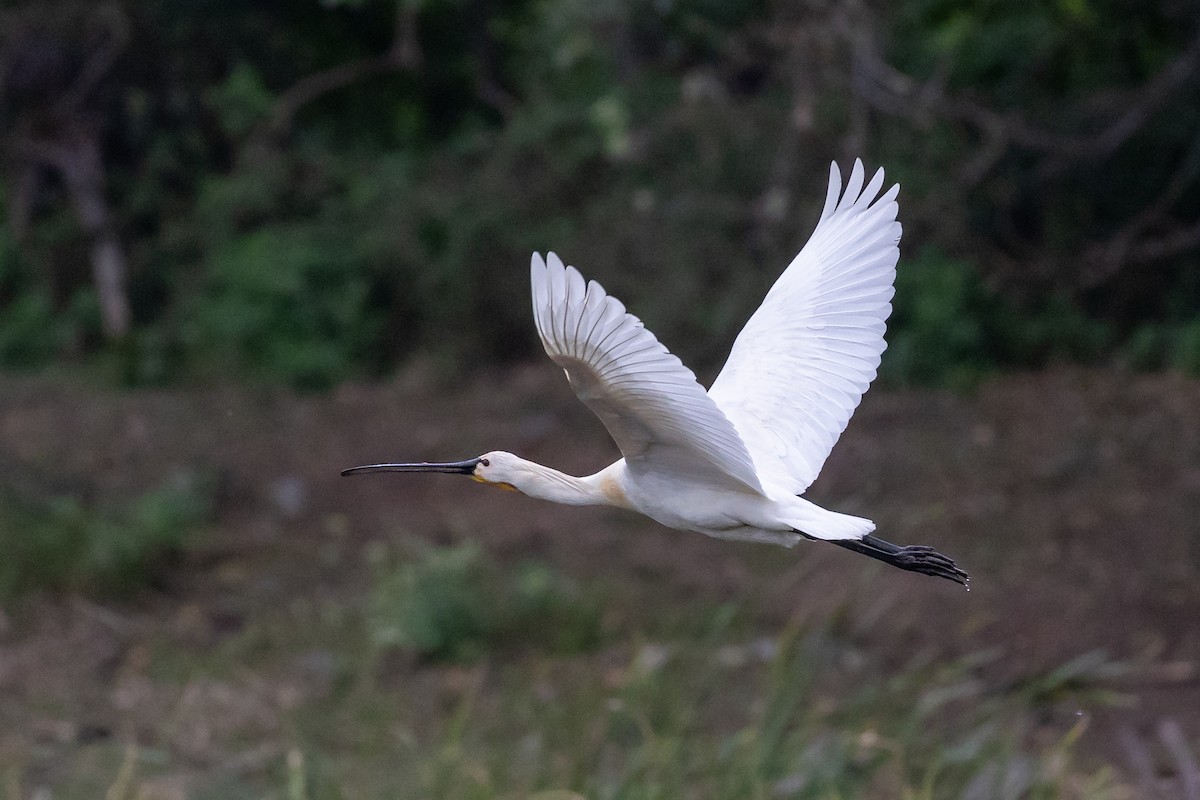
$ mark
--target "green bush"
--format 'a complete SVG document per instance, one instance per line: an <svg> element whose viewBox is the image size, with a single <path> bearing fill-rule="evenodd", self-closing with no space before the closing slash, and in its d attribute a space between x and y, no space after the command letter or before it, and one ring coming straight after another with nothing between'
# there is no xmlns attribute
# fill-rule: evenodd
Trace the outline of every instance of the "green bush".
<svg viewBox="0 0 1200 800"><path fill-rule="evenodd" d="M94 293L89 286L78 287L64 307L56 308L49 280L43 275L38 275L27 259L23 257L7 229L0 227L0 367L21 370L37 369L81 349L83 341L99 329L99 316Z"/></svg>
<svg viewBox="0 0 1200 800"><path fill-rule="evenodd" d="M1172 339L1170 350L1171 363L1173 367L1187 374L1194 376L1200 376L1200 318L1186 324L1179 326Z"/></svg>
<svg viewBox="0 0 1200 800"><path fill-rule="evenodd" d="M1091 764L1075 750L1093 712L1121 700L1109 689L1122 668L1099 653L1086 655L1048 673L1029 676L1029 687L1055 686L1050 694L1031 696L1036 689L995 690L984 678L987 652L949 659L919 655L904 663L882 663L822 629L795 628L753 641L736 641L721 633L707 641L651 642L624 658L619 650L599 665L592 660L569 671L593 670L586 680L557 680L554 670L512 670L508 678L489 675L487 702L461 703L443 741L425 757L421 796L436 798L547 797L600 797L627 800L694 797L715 800L770 797L810 800L869 797L940 798L1117 798L1125 790L1109 767Z"/></svg>
<svg viewBox="0 0 1200 800"><path fill-rule="evenodd" d="M319 231L301 225L277 225L234 237L217 248L209 257L209 269L202 292L188 308L187 333L195 351L215 363L251 374L268 375L301 388L326 388L351 375L360 364L361 342L370 338L379 324L368 305L370 284L363 271L347 267L343 242L322 238Z"/></svg>
<svg viewBox="0 0 1200 800"><path fill-rule="evenodd" d="M151 584L164 560L179 552L189 537L210 515L211 496L201 481L181 478L151 490L125 505L94 505L68 495L38 502L0 493L0 549L5 554L0 560L0 598L9 598L35 591L78 591L108 595L129 595Z"/></svg>
<svg viewBox="0 0 1200 800"><path fill-rule="evenodd" d="M1194 248L1171 252L1198 214L1197 106L1179 85L1162 95L1142 90L1187 50L1185 12L1159 4L950 2L922 0L846 15L830 6L684 0L668 3L518 2L490 5L364 0L268 8L229 3L194 8L150 0L126 19L129 46L105 80L105 173L112 220L127 251L135 332L114 351L100 336L85 247L64 193L51 181L41 189L21 248L0 234L0 366L37 367L62 358L117 357L119 377L133 383L230 373L311 389L385 372L418 349L445 361L517 359L536 353L523 271L531 250L554 249L617 294L687 361L703 371L718 366L743 321L802 240L819 207L828 160L860 155L903 183L905 242L888 374L902 381L966 385L989 369L1104 357L1125 343L1139 363L1193 364L1191 324L1200 298ZM1108 151L1087 152L1120 108L1148 96L1156 101L1128 118L1136 128ZM78 33L49 9L31 16L69 47ZM415 60L401 67L378 60L395 46ZM1165 246L1150 281L1138 259ZM1169 344L1133 332L1161 323ZM876 54L900 74L871 72Z"/></svg>
<svg viewBox="0 0 1200 800"><path fill-rule="evenodd" d="M989 366L985 321L988 299L977 274L969 265L932 250L927 250L905 260L898 270L893 314L889 322L889 346L881 368L883 376L898 382L963 384L976 378Z"/></svg>
<svg viewBox="0 0 1200 800"><path fill-rule="evenodd" d="M1078 309L1053 294L1024 309L987 290L972 264L953 258L934 248L926 248L902 259L897 274L893 314L889 322L889 348L884 356L880 375L895 383L944 385L964 389L992 370L1002 367L1038 367L1055 360L1088 361L1103 353L1111 338L1107 325L1085 317Z"/></svg>
<svg viewBox="0 0 1200 800"><path fill-rule="evenodd" d="M557 652L576 652L590 648L598 642L600 630L599 604L585 597L573 583L543 564L525 563L509 573L491 563L478 543L470 543L449 547L421 546L416 559L382 566L374 579L368 610L369 629L376 647L395 648L435 660L472 661L495 647L534 646Z"/></svg>
<svg viewBox="0 0 1200 800"><path fill-rule="evenodd" d="M483 564L481 549L474 544L454 548L427 548L418 561L403 564L376 577L372 592L369 616L372 637L376 645L410 651L436 659L466 660L480 656L484 650L484 643L496 626L492 599L485 594L482 584Z"/></svg>

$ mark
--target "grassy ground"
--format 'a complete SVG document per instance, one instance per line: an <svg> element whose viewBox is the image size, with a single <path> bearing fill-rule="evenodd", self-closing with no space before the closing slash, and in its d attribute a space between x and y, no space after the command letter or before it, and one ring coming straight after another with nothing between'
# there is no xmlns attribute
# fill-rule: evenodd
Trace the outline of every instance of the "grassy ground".
<svg viewBox="0 0 1200 800"><path fill-rule="evenodd" d="M415 372L386 387L348 387L326 398L231 389L115 394L62 379L0 381L0 477L11 503L0 505L0 547L19 556L0 570L52 588L10 592L0 615L0 798L681 798L1187 798L1200 747L1199 635L1200 382L1065 370L998 381L969 396L916 392L870 394L810 496L832 508L872 516L889 540L933 544L973 571L972 592L815 544L790 551L667 531L616 510L558 508L448 477L339 480L338 468L385 458L463 458L498 446L581 473L605 464L612 446L551 368L527 368L484 378L463 391L438 390L438 379ZM67 497L81 569L42 570L28 540L56 519ZM98 549L77 544L115 528L134 532L146 559L124 558L120 581L89 581Z"/></svg>

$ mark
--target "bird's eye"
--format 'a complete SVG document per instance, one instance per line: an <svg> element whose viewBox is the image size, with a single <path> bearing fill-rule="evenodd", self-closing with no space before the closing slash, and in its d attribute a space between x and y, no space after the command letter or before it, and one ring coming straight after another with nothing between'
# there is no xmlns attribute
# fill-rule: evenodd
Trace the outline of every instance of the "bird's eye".
<svg viewBox="0 0 1200 800"><path fill-rule="evenodd" d="M482 458L480 464L485 467L489 467L490 466L490 462L488 459L484 458L483 460Z"/></svg>

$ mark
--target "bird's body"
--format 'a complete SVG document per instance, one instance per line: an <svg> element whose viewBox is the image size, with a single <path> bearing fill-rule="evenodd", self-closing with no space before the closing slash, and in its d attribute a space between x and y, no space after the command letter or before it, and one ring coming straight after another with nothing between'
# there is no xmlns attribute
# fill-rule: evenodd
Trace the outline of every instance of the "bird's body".
<svg viewBox="0 0 1200 800"><path fill-rule="evenodd" d="M783 494L774 497L739 487L717 486L695 481L681 481L659 472L631 472L624 457L591 476L575 477L500 450L479 457L489 464L477 466L479 479L519 491L529 496L565 505L608 505L639 512L668 527L700 532L717 538L763 542L791 546L801 541L806 533L810 538L829 539L856 538L855 531L870 531L874 526L869 520L829 511L799 496Z"/></svg>
<svg viewBox="0 0 1200 800"><path fill-rule="evenodd" d="M872 521L822 508L800 496L811 484L875 374L881 359L898 255L897 185L880 195L884 174L880 169L865 188L862 162L856 162L844 194L837 166L833 164L825 207L811 239L786 269L734 343L729 360L709 391L619 302L552 254L532 256L531 279L535 324L548 355L564 370L574 391L603 422L624 456L596 474L579 479L499 450L464 462L378 464L346 470L343 474L384 471L462 473L542 499L570 505L611 505L639 512L664 525L717 537L792 546L804 539L825 540L897 566L965 583L968 577L951 560L924 546L899 547L872 536Z"/></svg>

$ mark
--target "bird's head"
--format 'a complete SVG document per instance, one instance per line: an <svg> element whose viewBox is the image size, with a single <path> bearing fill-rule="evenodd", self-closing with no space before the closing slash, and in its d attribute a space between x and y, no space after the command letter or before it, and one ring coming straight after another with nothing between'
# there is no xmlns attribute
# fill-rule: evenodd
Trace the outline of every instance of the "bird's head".
<svg viewBox="0 0 1200 800"><path fill-rule="evenodd" d="M492 451L479 457L471 475L473 479L479 482L498 486L508 490L517 491L516 484L525 462L513 454L503 451Z"/></svg>
<svg viewBox="0 0 1200 800"><path fill-rule="evenodd" d="M454 462L431 462L387 463L359 466L346 469L340 473L344 476L376 472L429 473L440 473L468 475L478 482L494 485L510 490L516 490L515 482L521 472L521 467L525 462L513 454L502 451L493 451L475 458Z"/></svg>

